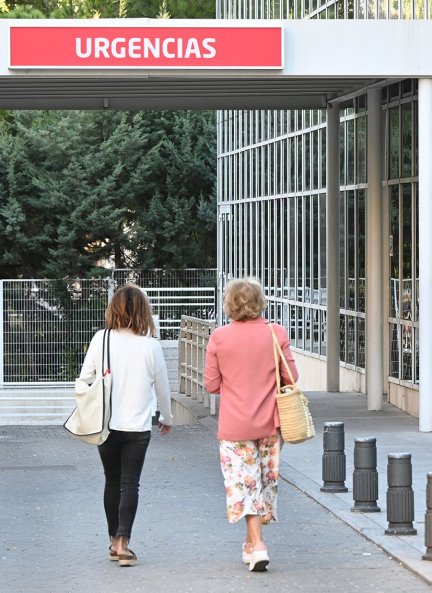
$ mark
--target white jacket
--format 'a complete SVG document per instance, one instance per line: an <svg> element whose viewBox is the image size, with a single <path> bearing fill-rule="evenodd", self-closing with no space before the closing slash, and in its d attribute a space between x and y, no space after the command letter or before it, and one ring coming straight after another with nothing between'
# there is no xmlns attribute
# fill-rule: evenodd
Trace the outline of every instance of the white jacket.
<svg viewBox="0 0 432 593"><path fill-rule="evenodd" d="M112 376L112 414L110 424L111 429L122 431L138 432L151 430L152 418L156 410L156 398L160 411L160 422L166 425L171 425L173 420L171 409L170 391L166 366L161 346L157 340L148 336L137 335L128 329L110 331L110 369ZM103 335L105 331L101 330L92 337L80 374L79 379L91 384L96 375L96 367L101 364Z"/></svg>

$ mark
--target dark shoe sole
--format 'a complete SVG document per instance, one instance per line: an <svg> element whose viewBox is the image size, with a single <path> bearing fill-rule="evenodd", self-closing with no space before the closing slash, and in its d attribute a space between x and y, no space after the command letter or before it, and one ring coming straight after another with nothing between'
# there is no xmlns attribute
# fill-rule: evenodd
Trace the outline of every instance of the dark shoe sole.
<svg viewBox="0 0 432 593"><path fill-rule="evenodd" d="M267 567L269 563L269 560L260 560L255 563L254 567L250 569L253 572L262 572L267 570Z"/></svg>

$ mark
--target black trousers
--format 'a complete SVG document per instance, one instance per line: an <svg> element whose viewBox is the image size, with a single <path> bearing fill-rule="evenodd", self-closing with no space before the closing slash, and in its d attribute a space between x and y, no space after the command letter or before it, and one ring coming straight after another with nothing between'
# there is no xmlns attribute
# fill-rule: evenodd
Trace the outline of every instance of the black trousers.
<svg viewBox="0 0 432 593"><path fill-rule="evenodd" d="M109 535L113 537L124 536L130 539L138 504L138 493L141 474L147 449L151 435L151 431L139 432L128 432L112 430L107 440L98 447L104 470L105 476L104 505L108 526Z"/></svg>

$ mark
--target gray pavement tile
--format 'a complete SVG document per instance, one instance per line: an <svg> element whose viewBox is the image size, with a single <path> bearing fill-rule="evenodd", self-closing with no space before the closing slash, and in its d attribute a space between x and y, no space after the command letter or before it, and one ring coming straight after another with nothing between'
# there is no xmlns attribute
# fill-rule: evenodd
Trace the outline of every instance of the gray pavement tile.
<svg viewBox="0 0 432 593"><path fill-rule="evenodd" d="M131 546L139 557L139 566L123 569L107 559L108 541L102 504L103 476L96 449L71 440L60 427L0 427L0 434L0 589L1 593L119 593L127 592L177 593L291 592L344 593L358 591L423 593L430 590L428 585L387 556L380 548L361 536L309 497L281 480L279 504L280 521L266 529L271 559L269 570L266 574L249 573L239 559L244 526L231 526L226 523L223 484L218 461L217 443L212 432L200 425L176 427L166 438L154 433L143 471L139 506Z"/></svg>

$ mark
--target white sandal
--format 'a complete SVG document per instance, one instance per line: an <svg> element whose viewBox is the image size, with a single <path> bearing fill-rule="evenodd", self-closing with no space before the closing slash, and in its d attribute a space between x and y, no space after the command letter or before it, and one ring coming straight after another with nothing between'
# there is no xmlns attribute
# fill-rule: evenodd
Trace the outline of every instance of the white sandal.
<svg viewBox="0 0 432 593"><path fill-rule="evenodd" d="M242 546L242 562L245 564L250 564L252 557L253 547L252 549L252 544L245 542ZM250 546L252 551L248 553L247 548L249 546Z"/></svg>
<svg viewBox="0 0 432 593"><path fill-rule="evenodd" d="M254 571L258 572L265 571L269 563L268 551L266 550L254 550L250 555L251 557L249 565L249 571Z"/></svg>

